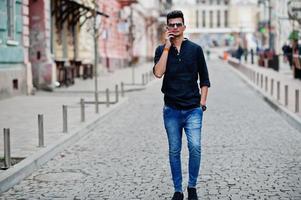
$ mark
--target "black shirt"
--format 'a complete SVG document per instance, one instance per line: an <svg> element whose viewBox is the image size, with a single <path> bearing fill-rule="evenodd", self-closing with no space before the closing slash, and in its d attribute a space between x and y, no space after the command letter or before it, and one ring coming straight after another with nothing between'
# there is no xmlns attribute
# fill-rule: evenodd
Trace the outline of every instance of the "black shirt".
<svg viewBox="0 0 301 200"><path fill-rule="evenodd" d="M176 109L181 109L185 110L195 108L200 106L200 94L198 84L198 77L200 87L205 86L210 87L210 84L207 67L204 56L202 48L198 45L186 39L182 42L180 52L177 51L176 47L172 46L169 51L162 87L161 91L164 93L164 99L165 105L169 106ZM164 49L164 44L157 47L155 54L154 61L155 65L159 60L162 54Z"/></svg>

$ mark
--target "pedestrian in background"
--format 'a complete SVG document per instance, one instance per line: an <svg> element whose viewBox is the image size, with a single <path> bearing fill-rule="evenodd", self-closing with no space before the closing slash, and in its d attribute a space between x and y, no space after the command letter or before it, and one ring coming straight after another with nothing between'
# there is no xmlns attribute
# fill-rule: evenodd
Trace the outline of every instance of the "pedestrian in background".
<svg viewBox="0 0 301 200"><path fill-rule="evenodd" d="M207 49L206 52L207 56L207 60L210 60L210 53L211 53L209 49ZM209 47L208 46L208 48L209 48Z"/></svg>
<svg viewBox="0 0 301 200"><path fill-rule="evenodd" d="M293 60L293 74L294 78L301 79L301 58L300 60L301 56L301 47L298 43L298 39L294 39L293 41L292 39L292 44Z"/></svg>
<svg viewBox="0 0 301 200"><path fill-rule="evenodd" d="M164 75L162 87L161 91L164 93L164 101L163 114L164 124L167 134L169 149L169 158L173 183L175 192L171 200L183 200L184 198L182 183L181 156L182 136L183 128L187 138L189 153L189 177L187 190L189 200L198 200L196 186L199 173L201 158L201 133L203 113L206 109L206 102L208 90L210 83L206 64L203 51L201 47L187 39L183 35L186 27L184 23L184 17L182 11L171 11L167 16L167 27L165 40L165 44L158 46L155 53L153 73L158 79ZM198 79L201 90L201 95L198 86Z"/></svg>
<svg viewBox="0 0 301 200"><path fill-rule="evenodd" d="M288 42L286 43L282 46L283 56L285 57L283 57L285 62L288 61L289 63L290 68L292 69L293 61L292 63L293 59L293 55L292 57L293 51L292 47L290 47Z"/></svg>
<svg viewBox="0 0 301 200"><path fill-rule="evenodd" d="M239 61L240 64L241 62L241 58L244 52L243 47L242 49L241 45L239 45L237 51L237 57Z"/></svg>

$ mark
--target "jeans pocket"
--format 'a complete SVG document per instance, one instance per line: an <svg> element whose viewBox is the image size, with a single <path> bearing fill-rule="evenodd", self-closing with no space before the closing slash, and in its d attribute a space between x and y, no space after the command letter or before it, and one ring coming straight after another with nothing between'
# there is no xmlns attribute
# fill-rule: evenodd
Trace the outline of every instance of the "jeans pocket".
<svg viewBox="0 0 301 200"><path fill-rule="evenodd" d="M168 107L169 106L164 105L163 110L163 116L165 116L172 112L172 108Z"/></svg>

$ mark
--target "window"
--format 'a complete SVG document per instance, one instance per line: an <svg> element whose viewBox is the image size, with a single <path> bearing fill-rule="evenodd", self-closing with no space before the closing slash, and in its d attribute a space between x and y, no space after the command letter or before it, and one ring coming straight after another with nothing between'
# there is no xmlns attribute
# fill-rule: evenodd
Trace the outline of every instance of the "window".
<svg viewBox="0 0 301 200"><path fill-rule="evenodd" d="M8 39L10 40L14 40L15 38L15 0L7 0L7 13L8 19L7 21L8 25L7 23L8 29Z"/></svg>
<svg viewBox="0 0 301 200"><path fill-rule="evenodd" d="M217 5L221 4L220 3L220 0L217 0Z"/></svg>
<svg viewBox="0 0 301 200"><path fill-rule="evenodd" d="M217 27L220 27L221 26L220 19L221 19L220 16L220 10L218 10L217 13Z"/></svg>
<svg viewBox="0 0 301 200"><path fill-rule="evenodd" d="M224 26L227 27L228 27L228 12L229 11L225 10L224 17L225 22L224 20Z"/></svg>
<svg viewBox="0 0 301 200"><path fill-rule="evenodd" d="M224 0L224 4L227 5L228 5L229 0L228 2L228 0Z"/></svg>
<svg viewBox="0 0 301 200"><path fill-rule="evenodd" d="M19 86L18 81L18 79L13 79L13 88L14 90L18 90Z"/></svg>
<svg viewBox="0 0 301 200"><path fill-rule="evenodd" d="M209 16L210 14L209 18L210 16L209 20L210 20L209 24L210 22L210 28L213 28L213 11L210 11Z"/></svg>
<svg viewBox="0 0 301 200"><path fill-rule="evenodd" d="M202 26L205 27L206 27L206 12L204 9L202 12Z"/></svg>
<svg viewBox="0 0 301 200"><path fill-rule="evenodd" d="M202 3L200 4L205 4L206 2L206 0L196 0L197 5L198 4Z"/></svg>
<svg viewBox="0 0 301 200"><path fill-rule="evenodd" d="M199 10L196 10L196 28L200 27L199 26Z"/></svg>

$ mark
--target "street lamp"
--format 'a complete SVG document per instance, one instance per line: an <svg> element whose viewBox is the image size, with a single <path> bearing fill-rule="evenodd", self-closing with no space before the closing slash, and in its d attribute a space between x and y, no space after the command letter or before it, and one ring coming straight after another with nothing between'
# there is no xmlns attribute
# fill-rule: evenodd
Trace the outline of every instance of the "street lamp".
<svg viewBox="0 0 301 200"><path fill-rule="evenodd" d="M99 107L98 86L98 74L97 70L98 66L98 40L99 36L98 31L99 27L99 23L97 23L97 22L99 18L97 14L98 6L97 1L94 1L94 9L95 9L93 14L94 20L93 26L94 34L93 32L94 40L94 76L94 81L95 87L94 85L95 105L95 112L98 113L99 113Z"/></svg>
<svg viewBox="0 0 301 200"><path fill-rule="evenodd" d="M98 1L96 0L94 0L94 10L92 10L93 21L93 25L94 49L94 80L95 88L94 92L95 98L95 112L98 113L99 113L99 105L98 88L98 46L99 30L101 15L106 16L104 17L109 17L109 16L103 13L100 13L98 10Z"/></svg>
<svg viewBox="0 0 301 200"><path fill-rule="evenodd" d="M128 5L130 9L129 24L129 38L130 56L130 64L132 68L132 83L134 86L135 82L135 66L133 62L134 48L134 40L135 42L134 29L135 27L133 19L133 4L139 3L135 0L130 0L132 1L128 1Z"/></svg>

